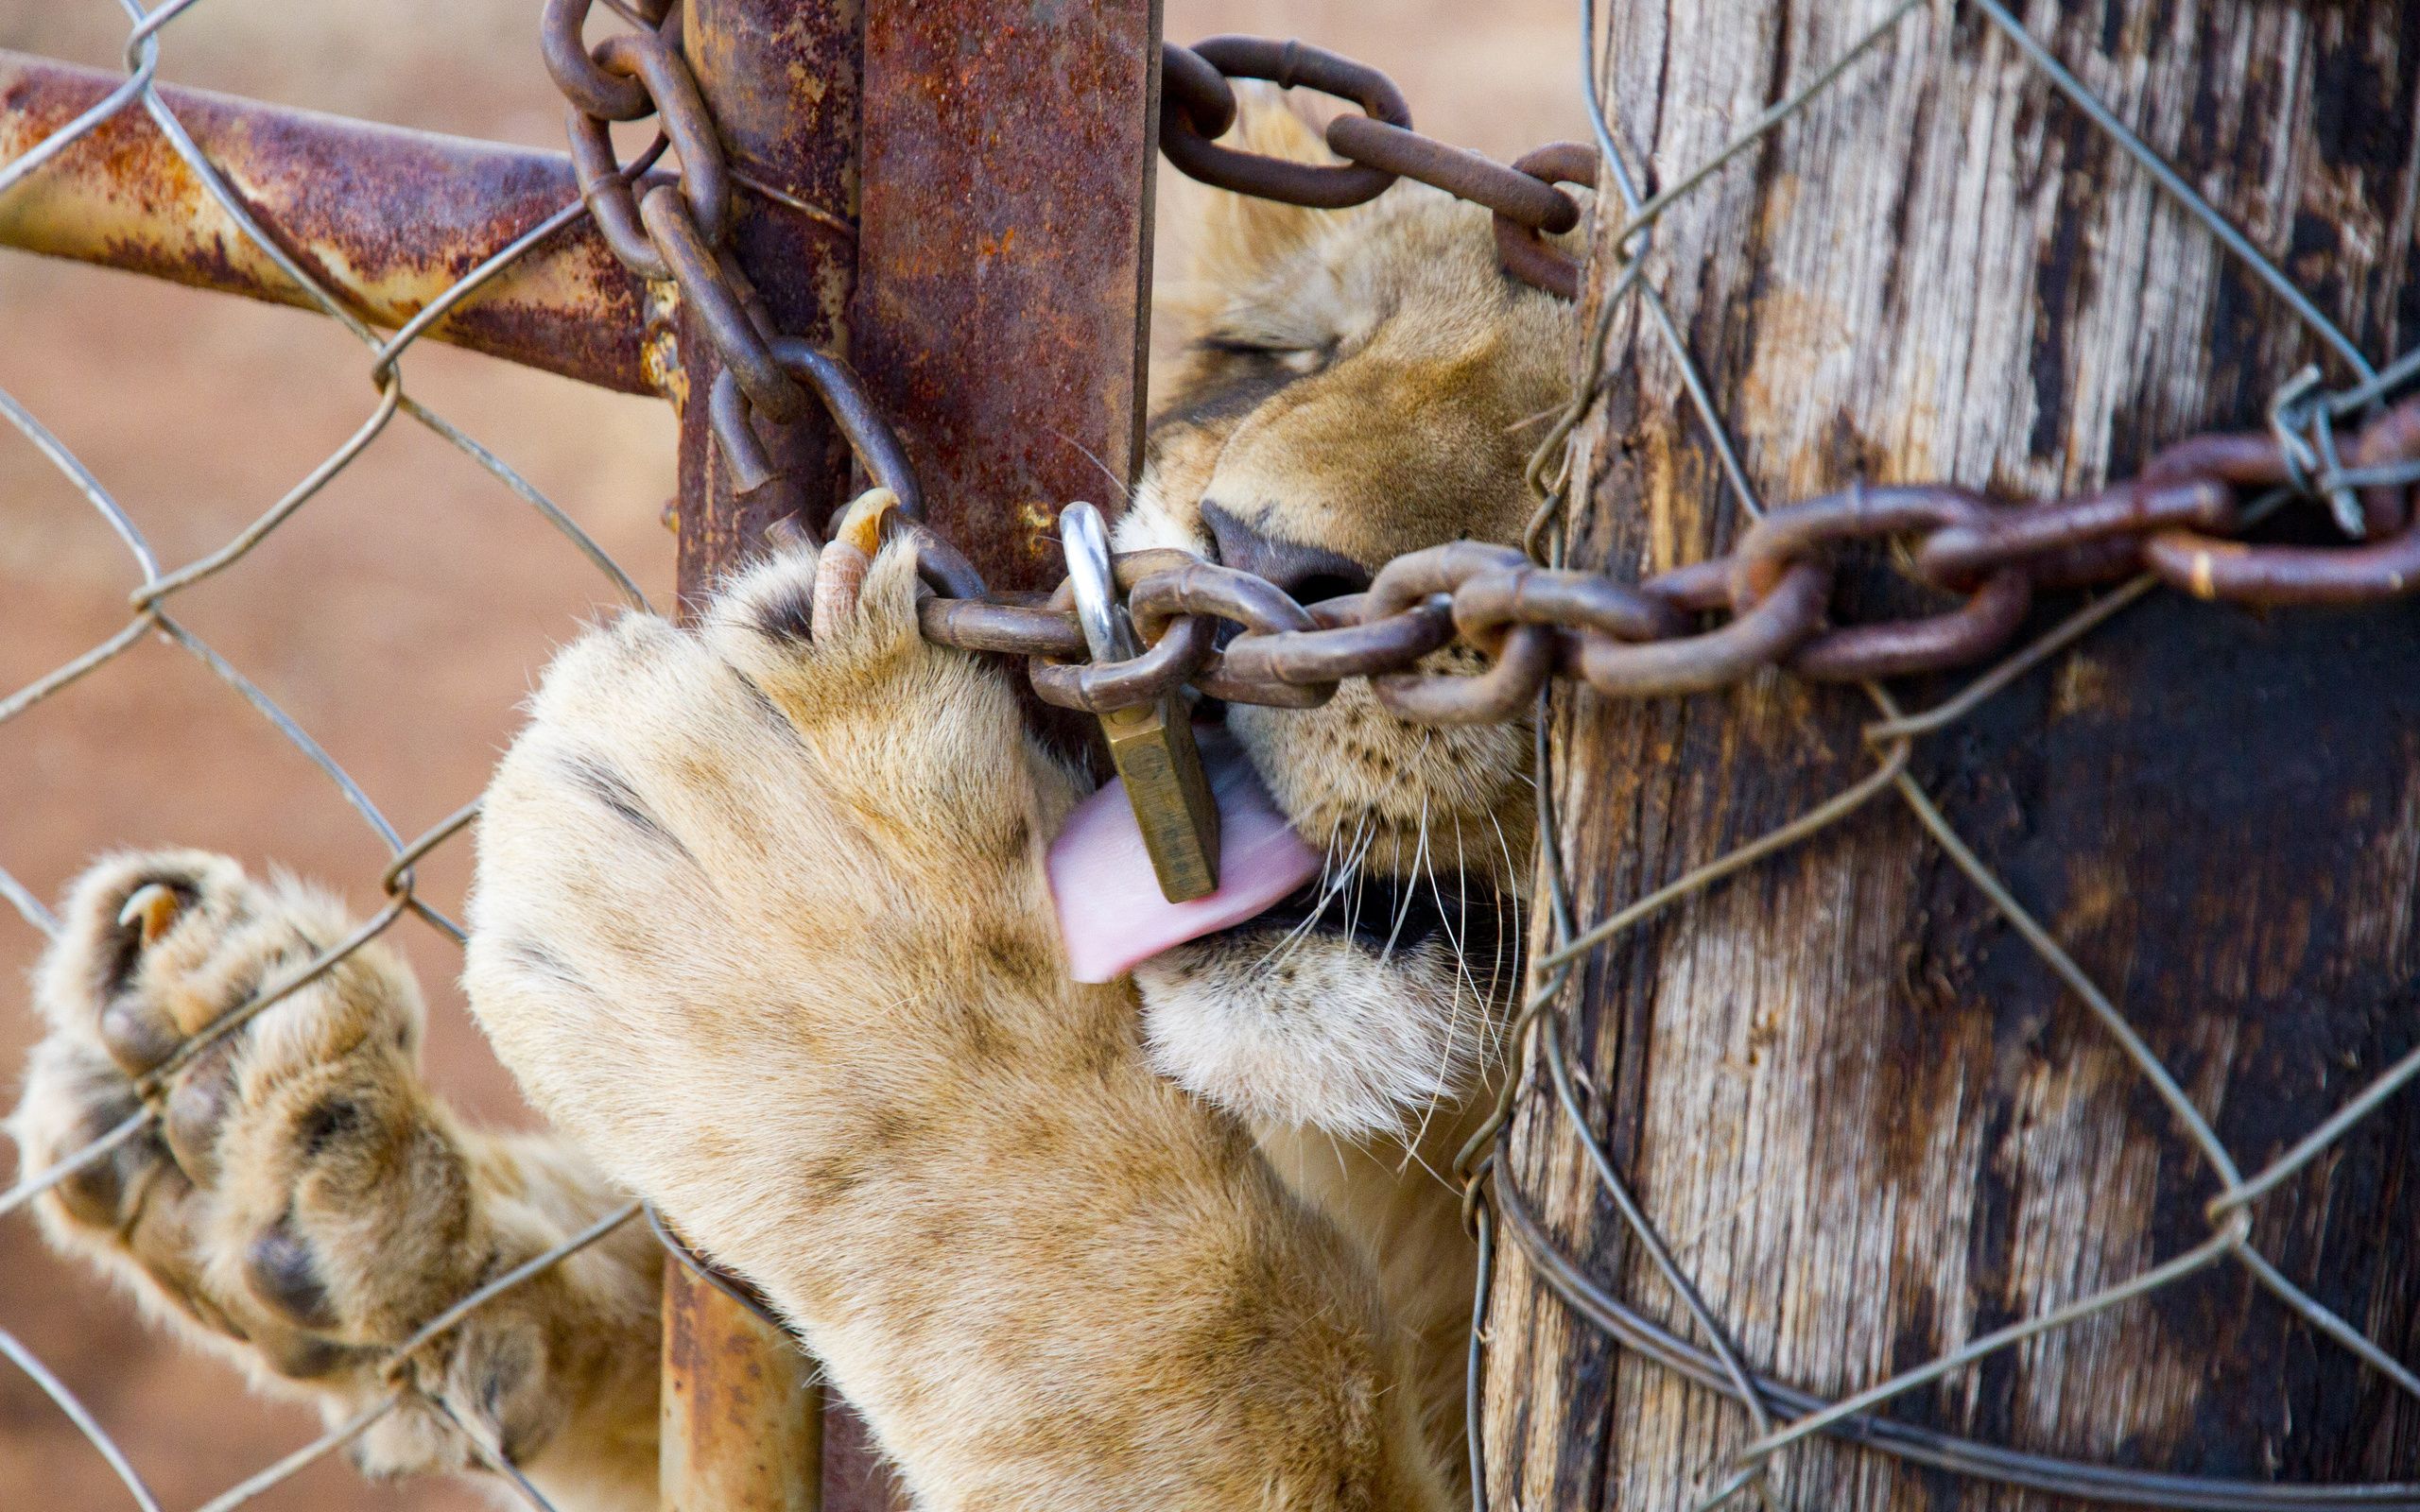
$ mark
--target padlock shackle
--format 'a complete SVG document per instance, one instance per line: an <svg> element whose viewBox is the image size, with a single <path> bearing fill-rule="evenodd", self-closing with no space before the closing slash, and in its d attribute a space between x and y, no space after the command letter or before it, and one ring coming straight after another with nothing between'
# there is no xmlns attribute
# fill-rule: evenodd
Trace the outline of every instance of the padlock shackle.
<svg viewBox="0 0 2420 1512"><path fill-rule="evenodd" d="M1067 580L1080 626L1096 664L1132 661L1142 652L1131 620L1118 602L1111 564L1105 523L1098 509L1085 501L1067 504L1060 515L1060 535L1068 571Z"/></svg>

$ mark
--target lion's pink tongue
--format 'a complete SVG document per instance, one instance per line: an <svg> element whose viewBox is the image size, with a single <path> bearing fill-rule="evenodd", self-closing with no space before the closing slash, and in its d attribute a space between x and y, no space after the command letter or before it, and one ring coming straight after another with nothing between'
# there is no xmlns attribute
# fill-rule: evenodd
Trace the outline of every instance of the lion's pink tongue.
<svg viewBox="0 0 2420 1512"><path fill-rule="evenodd" d="M1089 983L1110 982L1144 959L1175 945L1254 917L1319 873L1322 862L1285 819L1235 739L1221 730L1200 726L1195 732L1221 821L1219 889L1206 897L1181 903L1168 903L1159 887L1122 782L1113 781L1075 809L1047 854L1046 868L1074 979Z"/></svg>

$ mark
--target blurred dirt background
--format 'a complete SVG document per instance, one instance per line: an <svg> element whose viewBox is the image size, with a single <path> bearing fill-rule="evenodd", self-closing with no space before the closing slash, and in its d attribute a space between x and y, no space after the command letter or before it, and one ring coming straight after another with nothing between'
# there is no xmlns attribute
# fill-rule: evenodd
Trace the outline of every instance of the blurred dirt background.
<svg viewBox="0 0 2420 1512"><path fill-rule="evenodd" d="M596 572L516 498L417 424L400 417L367 454L239 567L177 600L177 613L313 733L408 837L475 797L546 655L611 597ZM317 318L0 250L0 378L115 492L171 567L216 548L304 474L367 417L374 396L361 348ZM151 643L0 729L0 865L49 900L93 857L118 847L183 843L319 877L372 907L385 852L326 779L183 650ZM163 78L361 117L560 149L562 107L536 56L537 0L207 0L164 33ZM49 1362L117 1438L170 1512L196 1505L317 1434L310 1414L249 1398L230 1372L143 1329L124 1300L44 1250L21 1214L0 1220L0 1324ZM1379 65L1401 84L1423 129L1501 158L1582 132L1571 0L1167 0L1167 35L1184 42L1223 30L1299 36ZM661 602L668 599L674 545L657 519L672 483L672 421L666 409L424 343L405 363L413 394L480 438L567 509ZM133 572L123 549L79 495L14 431L0 425L0 697L100 642L123 625ZM29 1381L0 1362L0 1506L111 1509L127 1502L108 1469ZM459 1107L494 1125L532 1121L462 1008L455 946L409 919L389 934L417 967L430 999L429 1075ZM0 0L0 47L115 69L126 20L107 0ZM469 1486L432 1481L373 1486L330 1459L253 1503L262 1508L468 1509L487 1503ZM14 911L0 905L0 1094L10 1105L34 1025L23 983L43 940ZM422 894L458 915L470 852L457 840L422 867ZM1185 193L1164 189L1163 271L1182 255Z"/></svg>

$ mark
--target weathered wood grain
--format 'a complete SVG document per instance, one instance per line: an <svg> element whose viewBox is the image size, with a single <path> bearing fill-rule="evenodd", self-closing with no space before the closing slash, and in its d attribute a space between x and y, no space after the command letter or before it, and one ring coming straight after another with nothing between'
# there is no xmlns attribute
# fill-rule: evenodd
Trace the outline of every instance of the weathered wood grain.
<svg viewBox="0 0 2420 1512"><path fill-rule="evenodd" d="M1841 827L1601 951L1569 998L1602 1137L1753 1366L1806 1388L1842 1396L1986 1332L2128 1277L2204 1239L2212 1178L2115 1044L1888 796ZM2127 474L2162 443L2208 426L2257 424L2270 390L2325 350L1972 9L1920 11L1807 112L1666 216L1651 264L1760 488L1776 500L1868 481L1949 479L2026 498ZM2249 1172L2273 1158L2420 1039L2420 607L2252 614L2156 595L1917 751L1914 772L1977 850L2129 1014ZM2379 358L2413 342L2420 6L2083 4L2031 6L2032 29ZM1916 1391L1892 1410L1903 1419L2023 1449L2181 1472L2304 1481L2420 1476L2420 1409L2227 1266ZM1558 713L1556 785L1583 923L1818 803L1869 767L1861 696L1769 676L1730 694L1618 705L1568 695ZM1494 1506L1685 1508L1722 1474L1746 1416L1614 1349L1543 1289L1513 1254L1494 1293L1488 1435ZM1844 49L1885 7L1612 0L1608 88L1616 131L1670 183ZM1628 314L1615 329L1611 397L1584 431L1577 558L1632 576L1724 550L1742 524L1654 328ZM2285 1272L2405 1360L2419 1359L2420 1093L2408 1092L2263 1206L2254 1237ZM1505 1172L1593 1276L1658 1318L1683 1317L1596 1190L1547 1092L1530 1089L1512 1134ZM1790 1452L1789 1503L1810 1509L2048 1504L1828 1443ZM1924 601L1875 556L1844 579L1848 611ZM1959 685L1949 678L1901 688L1919 706ZM2035 630L2079 600L2036 605Z"/></svg>

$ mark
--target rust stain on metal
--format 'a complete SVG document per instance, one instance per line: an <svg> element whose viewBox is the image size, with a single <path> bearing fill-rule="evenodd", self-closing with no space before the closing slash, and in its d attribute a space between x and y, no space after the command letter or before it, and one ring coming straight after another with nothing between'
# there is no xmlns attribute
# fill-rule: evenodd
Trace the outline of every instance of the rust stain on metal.
<svg viewBox="0 0 2420 1512"><path fill-rule="evenodd" d="M673 404L677 413L686 405L687 379L682 365L679 338L680 302L678 285L669 280L655 280L646 282L642 366L644 375L651 389Z"/></svg>
<svg viewBox="0 0 2420 1512"><path fill-rule="evenodd" d="M847 306L856 257L860 5L855 0L827 0L816 5L720 4L693 6L684 16L683 41L739 188L732 232L743 266L751 269L781 333L844 352ZM779 277L755 271L778 266Z"/></svg>
<svg viewBox="0 0 2420 1512"><path fill-rule="evenodd" d="M858 0L694 0L683 9L683 44L736 183L726 241L766 304L777 332L843 354L849 348L848 301L856 281L856 169L860 86ZM716 576L761 547L773 507L769 496L752 508L732 498L730 476L712 445L704 402L719 368L711 340L688 328L695 313L684 308L678 323L682 394L699 403L684 405L680 465L683 501L680 583L684 601L694 603ZM849 452L819 408L796 424L762 429L774 466L798 482L817 525L848 484Z"/></svg>
<svg viewBox="0 0 2420 1512"><path fill-rule="evenodd" d="M683 1256L669 1255L665 1275L660 1482L664 1512L816 1512L822 1476L819 1422L823 1397L812 1361L753 1314L693 1270Z"/></svg>
<svg viewBox="0 0 2420 1512"><path fill-rule="evenodd" d="M577 198L567 157L372 124L164 86L163 95L249 210L302 265L369 323L389 330L405 322L475 266ZM308 305L308 297L251 244L138 104L109 119L0 199L0 243L286 305ZM562 229L441 319L431 337L625 392L654 393L643 369L641 292L584 218ZM17 157L106 94L118 77L0 51L0 162Z"/></svg>
<svg viewBox="0 0 2420 1512"><path fill-rule="evenodd" d="M1032 506L1095 499L1113 511L1121 504L1139 455L1160 44L1158 7L1148 0L1105 0L1094 6L873 6L866 22L861 233L852 359L903 439L922 480L934 525L960 546L996 588L1046 587L1063 572L1057 553L1031 529Z"/></svg>

